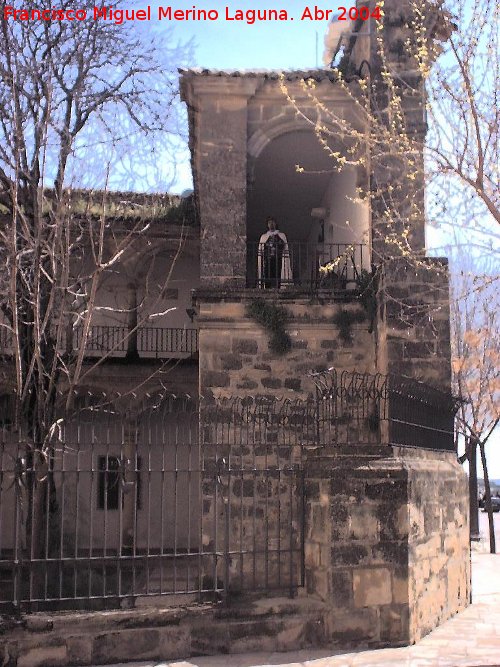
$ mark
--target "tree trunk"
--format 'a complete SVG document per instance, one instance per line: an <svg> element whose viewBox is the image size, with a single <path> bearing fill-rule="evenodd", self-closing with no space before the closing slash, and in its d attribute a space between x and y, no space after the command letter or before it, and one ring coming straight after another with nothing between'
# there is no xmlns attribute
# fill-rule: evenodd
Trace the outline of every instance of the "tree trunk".
<svg viewBox="0 0 500 667"><path fill-rule="evenodd" d="M477 465L477 440L471 437L468 444L469 476L469 495L470 517L470 537L471 541L476 541L480 540L479 521L478 492Z"/></svg>
<svg viewBox="0 0 500 667"><path fill-rule="evenodd" d="M32 455L32 471L30 475L30 484L28 502L28 515L26 540L28 549L28 557L30 562L29 595L30 599L37 600L45 599L45 579L43 562L46 558L47 542L46 538L48 517L46 512L47 498L47 477L48 467L42 457L39 450L35 450ZM31 605L31 611L37 611L36 603Z"/></svg>
<svg viewBox="0 0 500 667"><path fill-rule="evenodd" d="M494 525L491 501L491 494L489 478L488 474L484 443L479 443L482 464L483 468L485 488L485 505L488 515L489 531L490 553L495 555L496 551L496 547Z"/></svg>

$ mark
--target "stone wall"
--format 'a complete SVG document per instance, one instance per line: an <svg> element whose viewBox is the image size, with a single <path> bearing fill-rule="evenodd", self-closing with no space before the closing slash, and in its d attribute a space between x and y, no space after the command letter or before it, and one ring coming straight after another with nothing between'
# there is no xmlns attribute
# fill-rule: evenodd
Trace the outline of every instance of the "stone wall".
<svg viewBox="0 0 500 667"><path fill-rule="evenodd" d="M307 508L305 546L306 581L308 593L329 604L331 609L326 631L331 641L343 646L350 643L355 646L388 644L395 645L413 643L429 632L440 623L467 606L470 588L467 497L465 476L454 454L422 452L417 456L410 450L398 450L392 458L392 447L375 448L355 457L340 453L334 457L310 458L307 473Z"/></svg>
<svg viewBox="0 0 500 667"><path fill-rule="evenodd" d="M449 286L447 260L440 258L428 258L417 261L402 258L389 261L381 269L379 297L380 303L380 315L378 324L379 350L379 367L381 371L411 377L434 385L446 391L450 391L451 383L451 364Z"/></svg>
<svg viewBox="0 0 500 667"><path fill-rule="evenodd" d="M219 564L217 576L221 582L227 577L230 590L250 590L297 587L300 544L298 481L293 473L283 471L301 463L301 447L314 439L307 436L306 416L280 414L279 405L272 419L249 423L250 414L245 415L242 426L235 411L224 416L225 428L216 425L219 417L208 410L203 420L202 452L207 478L203 488L203 514L204 550L224 552L227 547L231 554L229 571L225 573L223 560ZM297 297L296 293L268 294L260 290L226 294L198 290L196 297L199 303L200 395L206 397L279 397L304 400L313 396L314 384L308 373L334 366L339 370L373 371L375 367L375 344L368 319L351 327L352 341L344 343L333 320L340 310L364 312L359 303L312 302L310 298ZM287 354L279 355L270 351L268 332L246 314L251 299L257 297L286 308L291 316L287 327L293 346ZM235 471L223 478L223 483L217 491L213 468L224 457ZM230 514L229 526L225 527L226 512Z"/></svg>
<svg viewBox="0 0 500 667"><path fill-rule="evenodd" d="M339 337L339 330L333 320L341 309L351 312L363 312L362 306L354 301L347 303L331 301L320 303L292 294L268 295L261 291L248 290L238 293L218 294L198 291L196 298L199 304L200 396L262 395L285 396L291 398L306 398L312 394L314 384L307 375L309 371L321 371L333 366L338 370L357 370L361 372L374 372L376 367L375 335L369 332L370 324L368 319L351 327L353 341L346 343ZM246 308L252 298L265 298L286 308L290 314L288 329L293 348L283 356L270 352L267 332L246 314Z"/></svg>
<svg viewBox="0 0 500 667"><path fill-rule="evenodd" d="M300 448L290 446L282 440L270 443L262 432L262 441L250 447L240 442L236 445L218 448L218 454L231 461L231 472L220 471L220 483L212 473L215 456L203 449L205 476L203 482L202 549L208 556L204 563L204 574L211 583L214 576L214 553L220 554L216 560L216 574L219 587L223 586L230 595L243 592L250 593L277 591L297 591L301 584L301 503ZM239 430L235 428L230 438L237 441ZM260 431L259 425L251 425L250 432Z"/></svg>
<svg viewBox="0 0 500 667"><path fill-rule="evenodd" d="M385 446L358 446L354 457L351 448L340 448L332 455L309 451L305 466L305 587L295 600L271 599L254 600L255 595L229 597L228 606L210 604L168 608L166 599L162 608L87 613L35 614L0 624L0 664L4 667L59 667L113 663L119 660L163 660L197 655L255 650L291 650L305 647L358 648L414 643L441 622L468 606L470 590L467 496L466 478L453 453L421 451ZM184 604L181 596L171 604Z"/></svg>
<svg viewBox="0 0 500 667"><path fill-rule="evenodd" d="M227 608L217 608L212 605L198 605L182 608L169 608L89 613L34 614L22 621L0 624L0 666L5 667L75 667L138 660L174 660L198 655L236 653L261 650L272 652L324 645L324 630L323 605L302 599L294 601L281 598L253 603L247 602Z"/></svg>
<svg viewBox="0 0 500 667"><path fill-rule="evenodd" d="M306 550L306 572L308 593L328 603L331 607L328 632L333 642L341 645L350 644L358 647L384 643L395 645L409 643L408 570L407 473L401 463L393 460L341 457L330 459L320 458L311 461L307 475L308 487ZM390 452L389 447L380 450Z"/></svg>
<svg viewBox="0 0 500 667"><path fill-rule="evenodd" d="M469 514L467 478L462 468L457 462L454 454L448 455L411 449L401 449L397 454L403 459L408 470L409 508L409 573L410 633L413 641L417 641L445 620L468 605L470 596L470 552L468 522Z"/></svg>

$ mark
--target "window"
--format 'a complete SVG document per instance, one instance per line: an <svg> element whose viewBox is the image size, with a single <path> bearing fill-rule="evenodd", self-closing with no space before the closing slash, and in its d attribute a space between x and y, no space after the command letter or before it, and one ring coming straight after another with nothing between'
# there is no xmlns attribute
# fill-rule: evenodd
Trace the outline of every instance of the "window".
<svg viewBox="0 0 500 667"><path fill-rule="evenodd" d="M122 508L123 506L123 498L121 476L121 459L116 456L98 456L98 509L119 510L119 500L121 496ZM131 488L130 492L136 494L136 508L141 509L141 480L140 476L141 462L141 457L137 457L137 469L135 483L135 490Z"/></svg>
<svg viewBox="0 0 500 667"><path fill-rule="evenodd" d="M98 509L117 510L119 506L120 486L120 461L118 457L112 456L99 456L98 463L99 474L98 481Z"/></svg>
<svg viewBox="0 0 500 667"><path fill-rule="evenodd" d="M13 422L13 417L15 413L14 398L11 394L4 394L0 396L0 428L5 427L11 426Z"/></svg>

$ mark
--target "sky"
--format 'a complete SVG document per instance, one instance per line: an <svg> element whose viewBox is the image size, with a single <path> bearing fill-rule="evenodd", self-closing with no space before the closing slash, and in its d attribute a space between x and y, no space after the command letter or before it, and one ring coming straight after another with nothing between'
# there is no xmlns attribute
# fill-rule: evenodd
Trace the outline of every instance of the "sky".
<svg viewBox="0 0 500 667"><path fill-rule="evenodd" d="M324 37L328 28L328 20L299 20L306 6L305 0L289 0L285 2L260 0L222 3L218 0L201 0L195 4L185 0L174 6L179 9L215 9L220 13L217 21L157 21L148 25L161 37L171 25L173 38L184 43L191 42L192 54L188 66L195 67L225 69L304 69L323 65ZM287 9L290 21L258 21L250 25L245 22L226 20L225 11L226 5L230 16L235 16L236 9ZM176 179L169 190L178 193L192 187L188 152L184 149L178 155ZM342 5L334 3L324 6L336 10ZM166 6L164 2L155 2L151 7Z"/></svg>
<svg viewBox="0 0 500 667"><path fill-rule="evenodd" d="M195 4L185 1L175 6L181 8L216 9L221 17L216 21L172 21L176 35L182 40L194 39L195 44L194 61L197 66L226 69L243 68L247 69L258 68L310 68L322 63L323 39L328 24L326 20L320 21L300 20L300 16L307 4L304 0L288 0L284 2L255 0L251 2L244 0L238 3L229 1L226 5L217 0L201 0ZM230 21L225 19L225 6L229 8L230 15L234 16L236 9L286 9L289 15L289 21L257 21L252 25L239 21ZM319 48L316 50L316 34L319 38ZM328 6L336 9L337 5L334 3Z"/></svg>
<svg viewBox="0 0 500 667"><path fill-rule="evenodd" d="M178 9L215 9L220 13L217 21L172 21L173 29L170 38L192 44L192 52L189 62L181 65L196 67L226 69L302 69L322 66L324 39L328 26L328 20L299 20L307 4L304 0L293 0L283 3L272 0L264 1L260 0L222 3L217 0L201 0L195 4L183 1L174 6ZM225 9L227 5L229 16L234 16L236 9L287 9L289 21L257 21L252 25L239 21L225 20ZM176 180L170 190L174 192L181 192L192 187L189 154L185 146L179 149ZM497 432L489 445L490 477L500 479L500 438ZM153 29L161 37L170 23L162 21L149 24L146 29ZM443 236L431 229L427 239L436 246L442 246L444 242ZM356 3L352 0L344 3L327 3L318 6L337 10L342 6L351 7ZM154 15L158 5L163 3L152 4ZM478 468L481 474L482 469L478 460Z"/></svg>

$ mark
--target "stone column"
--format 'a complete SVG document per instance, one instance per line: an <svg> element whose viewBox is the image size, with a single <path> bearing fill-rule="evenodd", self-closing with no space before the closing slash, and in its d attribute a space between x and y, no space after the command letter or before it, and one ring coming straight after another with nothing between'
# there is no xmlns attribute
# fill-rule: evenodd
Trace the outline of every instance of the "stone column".
<svg viewBox="0 0 500 667"><path fill-rule="evenodd" d="M387 147L381 146L372 156L372 231L374 259L377 263L383 258L399 254L398 246L389 240L396 235L400 240L403 230L409 233L405 239L415 253L423 253L425 246L425 193L423 147L427 129L424 82L415 55L418 50L412 25L414 8L409 0L385 0L383 34L384 63L381 58L379 40L372 36L371 49L372 80L376 90L372 104L374 115L388 127L395 109L390 110L391 98L399 100L398 108L404 119L404 135L413 143L411 156L414 164L410 164L408 152L401 144L399 150L390 145L390 135ZM381 74L384 70L392 73L395 92L392 96Z"/></svg>
<svg viewBox="0 0 500 667"><path fill-rule="evenodd" d="M248 100L255 92L257 80L242 77L214 76L208 77L192 73L184 75L182 85L183 98L194 111L191 137L192 163L201 223L200 280L201 287L234 286L245 287L246 278L247 129Z"/></svg>
<svg viewBox="0 0 500 667"><path fill-rule="evenodd" d="M425 258L417 264L404 258L387 262L381 273L379 295L378 350L380 371L411 377L431 384L449 392L451 388L451 356L450 333L449 286L447 259L441 258Z"/></svg>
<svg viewBox="0 0 500 667"><path fill-rule="evenodd" d="M305 569L307 593L326 603L326 636L332 644L344 647L402 645L417 641L440 623L467 606L470 589L467 489L466 477L454 453L419 450L382 445L377 447L361 447L339 448L337 453L329 455L311 453L305 465Z"/></svg>

